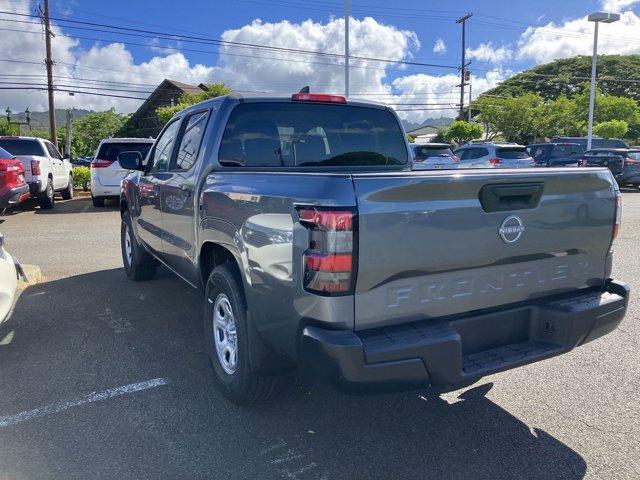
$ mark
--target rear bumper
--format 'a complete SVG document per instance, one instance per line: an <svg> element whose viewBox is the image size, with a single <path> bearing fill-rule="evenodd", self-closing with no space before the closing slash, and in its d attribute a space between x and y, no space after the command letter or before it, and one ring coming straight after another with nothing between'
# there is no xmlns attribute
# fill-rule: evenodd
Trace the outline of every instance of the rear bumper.
<svg viewBox="0 0 640 480"><path fill-rule="evenodd" d="M19 203L27 198L29 194L29 189L28 185L24 184L19 186L5 190L0 188L0 208L5 208L8 206L14 205Z"/></svg>
<svg viewBox="0 0 640 480"><path fill-rule="evenodd" d="M474 382L484 376L556 356L609 333L619 325L627 310L629 287L621 282L609 281L604 291L588 291L566 296L538 300L522 305L469 316L427 321L362 331L333 331L311 326L303 329L301 357L305 365L313 366L343 389L356 393L371 390L397 390L431 386L443 391L452 390Z"/></svg>
<svg viewBox="0 0 640 480"><path fill-rule="evenodd" d="M38 181L28 182L29 191L31 195L35 195L42 192L42 183L39 179Z"/></svg>

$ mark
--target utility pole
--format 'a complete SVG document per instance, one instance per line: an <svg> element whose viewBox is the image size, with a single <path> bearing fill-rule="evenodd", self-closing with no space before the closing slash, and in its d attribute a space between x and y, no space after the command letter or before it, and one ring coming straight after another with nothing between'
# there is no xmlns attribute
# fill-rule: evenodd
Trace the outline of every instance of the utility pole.
<svg viewBox="0 0 640 480"><path fill-rule="evenodd" d="M344 0L345 27L344 36L345 48L344 59L345 69L344 73L345 91L345 97L349 97L349 32L349 0Z"/></svg>
<svg viewBox="0 0 640 480"><path fill-rule="evenodd" d="M64 153L70 156L71 145L72 135L72 124L73 116L72 111L69 107L66 111L66 131L65 148Z"/></svg>
<svg viewBox="0 0 640 480"><path fill-rule="evenodd" d="M466 21L474 15L472 13L468 13L468 14L464 16L457 19L456 23L462 25L462 39L461 68L461 72L460 95L459 116L462 120L464 114L463 110L464 106L464 91L465 81L466 59Z"/></svg>
<svg viewBox="0 0 640 480"><path fill-rule="evenodd" d="M49 115L50 131L50 140L57 148L57 138L55 112L53 79L53 63L51 51L51 36L54 36L50 27L50 19L49 0L44 0L44 12L40 9L44 17L45 35L46 58L45 61L47 75Z"/></svg>
<svg viewBox="0 0 640 480"><path fill-rule="evenodd" d="M471 105L472 97L472 91L471 72L468 70L466 70L466 76L467 82L469 86L469 95L468 116L468 122L471 123L472 119Z"/></svg>

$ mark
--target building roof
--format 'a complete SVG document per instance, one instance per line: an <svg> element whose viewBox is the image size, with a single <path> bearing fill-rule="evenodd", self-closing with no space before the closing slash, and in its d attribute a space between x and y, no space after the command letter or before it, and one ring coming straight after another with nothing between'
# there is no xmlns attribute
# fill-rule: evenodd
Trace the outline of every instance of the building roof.
<svg viewBox="0 0 640 480"><path fill-rule="evenodd" d="M176 81L174 80L166 79L156 88L160 88L165 82L174 86L179 89L184 91L186 93L200 93L207 88L203 88L203 84L200 84L197 86L192 85Z"/></svg>

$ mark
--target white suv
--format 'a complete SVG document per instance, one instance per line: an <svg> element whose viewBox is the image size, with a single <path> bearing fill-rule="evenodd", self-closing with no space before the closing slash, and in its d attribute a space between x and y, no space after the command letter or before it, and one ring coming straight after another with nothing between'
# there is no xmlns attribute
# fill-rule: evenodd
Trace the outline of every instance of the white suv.
<svg viewBox="0 0 640 480"><path fill-rule="evenodd" d="M32 196L36 198L41 208L50 210L54 205L54 192L59 191L64 199L71 199L73 195L73 189L72 166L67 157L63 157L52 143L47 140L40 138L21 136L2 136L0 140L0 147L12 154L23 164L25 171L25 178Z"/></svg>
<svg viewBox="0 0 640 480"><path fill-rule="evenodd" d="M93 205L97 207L102 207L106 198L118 198L120 194L120 184L129 171L121 167L118 158L118 154L128 151L138 151L144 159L155 141L153 139L135 138L110 138L102 140L98 148L94 159L91 163L91 190Z"/></svg>

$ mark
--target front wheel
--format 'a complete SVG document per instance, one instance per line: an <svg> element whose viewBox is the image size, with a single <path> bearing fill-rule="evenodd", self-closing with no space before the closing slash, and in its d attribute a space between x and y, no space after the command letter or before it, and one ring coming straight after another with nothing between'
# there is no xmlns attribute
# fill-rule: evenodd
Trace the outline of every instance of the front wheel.
<svg viewBox="0 0 640 480"><path fill-rule="evenodd" d="M204 306L204 328L206 349L213 367L218 385L224 395L235 403L245 405L266 402L278 393L281 383L282 375L260 375L251 368L249 351L250 345L249 337L250 331L247 319L247 306L239 270L233 263L225 263L213 269L206 286Z"/></svg>
<svg viewBox="0 0 640 480"><path fill-rule="evenodd" d="M99 208L104 207L105 202L105 198L103 197L92 197L92 202L94 207Z"/></svg>
<svg viewBox="0 0 640 480"><path fill-rule="evenodd" d="M158 265L158 261L141 246L137 241L133 232L131 222L131 218L129 212L125 212L122 217L121 228L121 248L123 261L125 272L129 278L135 281L147 280L151 279L155 275Z"/></svg>
<svg viewBox="0 0 640 480"><path fill-rule="evenodd" d="M68 185L65 189L61 191L61 195L64 200L69 200L73 198L74 194L73 182L73 178L72 175L69 175Z"/></svg>

